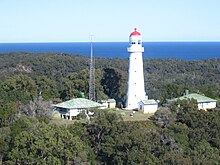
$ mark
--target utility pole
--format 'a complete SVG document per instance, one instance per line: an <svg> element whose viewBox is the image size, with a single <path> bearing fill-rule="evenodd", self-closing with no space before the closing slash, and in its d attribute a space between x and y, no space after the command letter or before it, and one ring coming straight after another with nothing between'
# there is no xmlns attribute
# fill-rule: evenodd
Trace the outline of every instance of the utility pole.
<svg viewBox="0 0 220 165"><path fill-rule="evenodd" d="M93 56L93 43L92 39L93 35L90 35L91 42L90 43L90 72L89 87L89 100L95 101L96 100L95 95L95 60Z"/></svg>

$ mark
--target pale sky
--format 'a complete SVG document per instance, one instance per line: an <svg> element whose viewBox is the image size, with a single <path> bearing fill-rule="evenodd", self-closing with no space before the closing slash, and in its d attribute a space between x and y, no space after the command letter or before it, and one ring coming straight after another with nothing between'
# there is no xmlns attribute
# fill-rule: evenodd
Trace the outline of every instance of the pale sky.
<svg viewBox="0 0 220 165"><path fill-rule="evenodd" d="M92 33L95 42L127 42L130 34L136 26L141 33L145 42L150 41L220 41L220 0L133 0L49 0L0 0L0 43L15 42L89 42L89 35Z"/></svg>

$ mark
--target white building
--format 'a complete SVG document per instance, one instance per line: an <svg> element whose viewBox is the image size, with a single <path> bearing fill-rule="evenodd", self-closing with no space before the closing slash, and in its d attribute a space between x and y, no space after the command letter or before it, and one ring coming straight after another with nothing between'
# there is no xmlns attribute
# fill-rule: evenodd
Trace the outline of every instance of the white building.
<svg viewBox="0 0 220 165"><path fill-rule="evenodd" d="M101 109L110 108L116 108L116 100L114 99L108 99L106 100L105 100L97 101L104 106L100 108L103 108Z"/></svg>
<svg viewBox="0 0 220 165"><path fill-rule="evenodd" d="M206 96L195 93L188 94L190 93L187 90L184 95L184 96L177 98L181 100L186 99L195 99L197 101L198 105L198 109L201 110L199 109L205 110L217 108L216 107L217 100L211 99L213 98L206 97Z"/></svg>
<svg viewBox="0 0 220 165"><path fill-rule="evenodd" d="M128 49L129 54L130 52L129 64L129 68L128 87L127 96L126 109L138 109L138 104L141 100L145 100L145 91L144 82L143 63L142 52L144 52L144 48L142 46L142 37L140 33L138 32L136 28L135 27L135 31L130 34L129 43L130 41L130 46Z"/></svg>
<svg viewBox="0 0 220 165"><path fill-rule="evenodd" d="M97 108L102 107L102 105L96 102L83 98L76 98L74 99L57 104L53 105L54 107L54 111L56 111L60 113L61 118L72 120L76 118L77 116L77 115L86 110L88 110L92 108Z"/></svg>
<svg viewBox="0 0 220 165"><path fill-rule="evenodd" d="M142 113L155 113L157 111L158 107L158 102L153 99L148 99L150 100L142 100L138 103L139 107L139 110L142 111L144 112Z"/></svg>

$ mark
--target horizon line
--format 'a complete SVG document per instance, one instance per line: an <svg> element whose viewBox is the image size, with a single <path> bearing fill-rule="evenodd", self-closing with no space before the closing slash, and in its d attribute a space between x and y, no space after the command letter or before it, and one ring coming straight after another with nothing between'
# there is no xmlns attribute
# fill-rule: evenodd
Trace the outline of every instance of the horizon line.
<svg viewBox="0 0 220 165"><path fill-rule="evenodd" d="M18 42L0 42L0 44L12 44L27 43L90 43L90 41L20 41ZM152 41L150 40L148 41L143 41L143 43L152 42L220 42L220 40L156 40L158 41L152 40ZM96 41L98 42L94 41L92 42L97 43L114 43L112 42L118 43L116 42L121 43L126 43L124 42L130 43L127 41Z"/></svg>

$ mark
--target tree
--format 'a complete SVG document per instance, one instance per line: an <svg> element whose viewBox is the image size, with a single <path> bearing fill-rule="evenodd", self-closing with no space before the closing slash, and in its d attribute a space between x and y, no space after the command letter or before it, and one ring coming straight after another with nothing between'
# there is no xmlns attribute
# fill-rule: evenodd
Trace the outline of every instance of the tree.
<svg viewBox="0 0 220 165"><path fill-rule="evenodd" d="M159 155L162 154L163 149L162 149L160 141L160 134L151 123L147 122L126 122L120 121L122 122L114 123L108 133L103 134L101 138L101 142L100 149L98 153L99 158L103 162L109 164L160 164Z"/></svg>
<svg viewBox="0 0 220 165"><path fill-rule="evenodd" d="M24 131L28 131L27 132L32 130L35 129L35 128L39 123L38 119L34 117L22 116L19 118L18 118L12 126L11 129L11 139L12 137L11 143L11 145L12 147L14 142L15 136L16 138L18 134Z"/></svg>
<svg viewBox="0 0 220 165"><path fill-rule="evenodd" d="M24 163L33 164L79 164L87 161L87 150L85 146L78 136L73 136L65 127L61 126L54 125L50 125L43 123L39 123L35 128L28 130L20 132L15 138L14 142L14 146L9 154L9 161L6 162L9 164L26 164Z"/></svg>
<svg viewBox="0 0 220 165"><path fill-rule="evenodd" d="M11 139L10 134L10 128L8 127L2 127L4 128L0 128L0 164L2 164L2 160L3 162L5 158L6 160L6 156L8 153L10 148L9 144Z"/></svg>
<svg viewBox="0 0 220 165"><path fill-rule="evenodd" d="M84 93L86 98L87 96L88 98L89 88L89 70L87 69L85 69L78 72L75 72L68 75L64 80L64 85L63 83L64 88L62 93L61 95L62 99L67 100L77 97L82 97L82 93ZM103 89L100 83L102 75L102 71L100 69L96 69L95 74L95 78L96 94L97 100L99 100L107 98L103 91Z"/></svg>
<svg viewBox="0 0 220 165"><path fill-rule="evenodd" d="M165 99L169 99L176 98L182 96L185 90L187 89L191 91L191 87L181 85L173 84L169 84L165 85L162 91L162 98L164 103L167 100Z"/></svg>
<svg viewBox="0 0 220 165"><path fill-rule="evenodd" d="M89 86L89 74L88 70L83 70L79 72L75 72L68 75L64 80L64 90L61 97L62 97L62 99L68 100L73 98L82 97L82 94L80 93L84 93L86 96L86 97L88 96Z"/></svg>
<svg viewBox="0 0 220 165"><path fill-rule="evenodd" d="M20 101L24 103L26 103L31 100L34 99L37 95L37 88L35 83L31 78L26 75L21 74L19 75L5 79L2 84L3 91L4 90L7 94L6 96L2 96L3 99L5 100L16 101Z"/></svg>
<svg viewBox="0 0 220 165"><path fill-rule="evenodd" d="M166 128L170 126L175 120L175 115L172 114L169 108L162 108L164 109L160 108L162 109L157 110L154 115L150 118L155 124L163 128Z"/></svg>
<svg viewBox="0 0 220 165"><path fill-rule="evenodd" d="M121 102L125 102L126 92L127 88L125 84L127 83L127 77L121 70L114 68L106 68L102 71L104 71L103 77L101 81L101 85L102 85L104 89L104 93L110 97L108 98L113 98Z"/></svg>
<svg viewBox="0 0 220 165"><path fill-rule="evenodd" d="M2 105L3 103L2 107L0 104L0 128L6 126L11 126L13 123L15 119L17 110L16 105L16 103L12 102L3 102Z"/></svg>
<svg viewBox="0 0 220 165"><path fill-rule="evenodd" d="M68 129L69 132L74 136L78 136L80 138L87 149L86 149L88 152L88 162L90 162L90 164L96 164L98 163L97 156L94 152L94 150L90 147L91 145L90 137L89 135L89 131L87 129L86 124L78 122L73 123L75 124L68 125L67 129Z"/></svg>
<svg viewBox="0 0 220 165"><path fill-rule="evenodd" d="M40 95L40 97L36 98L32 101L30 101L30 103L26 105L21 105L19 108L18 114L21 115L25 115L35 117L41 117L51 119L52 117L52 115L53 111L51 106L52 104L52 102L48 101L43 101L43 99Z"/></svg>
<svg viewBox="0 0 220 165"><path fill-rule="evenodd" d="M193 117L195 114L199 114L198 115L202 113L202 111L199 112L198 109L198 104L196 100L194 99L185 99L183 100L179 100L175 103L176 104L171 106L171 111L172 111L177 114L176 119L177 122L185 123L186 125L190 127L193 126L194 120L196 123L197 119Z"/></svg>
<svg viewBox="0 0 220 165"><path fill-rule="evenodd" d="M92 145L94 150L96 154L101 150L101 146L102 144L103 138L105 135L110 133L113 128L113 126L121 120L121 116L118 115L114 113L110 113L106 111L99 110L95 110L94 112L94 116L91 121L91 124L88 125L88 129L87 127L90 136Z"/></svg>
<svg viewBox="0 0 220 165"><path fill-rule="evenodd" d="M58 96L58 88L55 81L45 76L40 76L36 77L36 80L35 80L38 92L45 100L48 100L53 98L57 98Z"/></svg>
<svg viewBox="0 0 220 165"><path fill-rule="evenodd" d="M168 129L169 134L174 138L180 148L184 151L185 155L183 157L179 154L175 155L180 158L174 160L173 155L168 155L164 160L172 164L172 163L184 161L188 162L192 162L196 164L216 164L219 160L219 135L220 123L218 119L220 115L220 111L210 111L198 110L198 108L196 100L191 100L178 100L177 103L171 106L171 112L176 116L175 120L172 124Z"/></svg>

